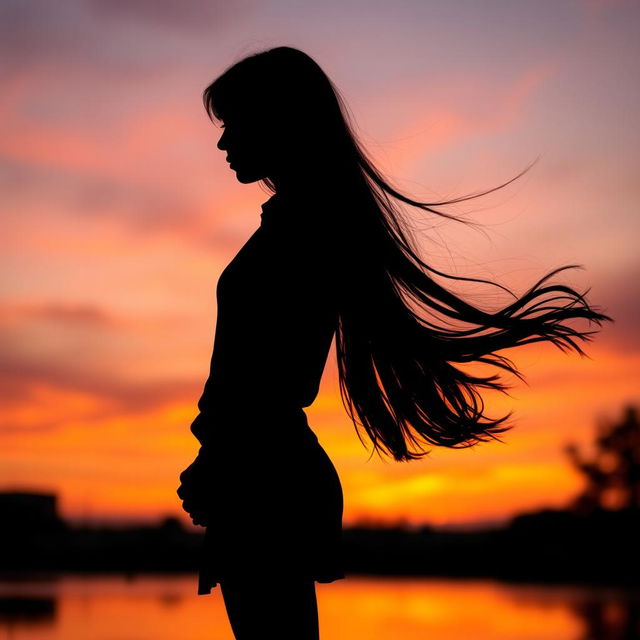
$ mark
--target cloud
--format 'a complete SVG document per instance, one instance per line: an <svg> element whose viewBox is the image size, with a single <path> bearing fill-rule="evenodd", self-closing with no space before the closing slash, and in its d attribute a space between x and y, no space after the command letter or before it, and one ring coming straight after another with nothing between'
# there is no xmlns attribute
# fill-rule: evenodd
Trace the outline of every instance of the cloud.
<svg viewBox="0 0 640 640"><path fill-rule="evenodd" d="M591 304L601 308L603 312L613 318L613 323L605 322L602 331L607 340L626 353L640 352L640 297L637 292L637 284L640 280L640 263L628 271L610 275L607 284L598 288L597 298L590 291L586 296ZM598 340L597 334L594 339Z"/></svg>
<svg viewBox="0 0 640 640"><path fill-rule="evenodd" d="M161 73L182 63L190 53L190 47L179 46L179 38L199 36L208 38L218 35L252 12L258 4L257 0L236 0L229 2L210 0L67 0L58 4L44 0L4 0L0 7L0 53L2 57L5 78L39 65L60 74L73 70L84 69L93 74L112 74L121 80L142 74L146 77L155 70ZM163 34L157 34L158 27L163 30Z"/></svg>
<svg viewBox="0 0 640 640"><path fill-rule="evenodd" d="M87 0L86 5L102 20L106 19L115 22L135 22L148 26L159 27L170 30L178 29L190 32L210 33L222 31L258 4L252 0L236 0L232 2L217 0Z"/></svg>
<svg viewBox="0 0 640 640"><path fill-rule="evenodd" d="M203 383L200 376L168 369L165 377L158 377L158 365L145 355L145 350L164 343L163 332L175 335L184 324L184 319L171 314L156 318L122 317L94 305L41 301L3 304L0 310L0 396L3 408L2 430L6 432L24 429L49 429L63 426L71 417L80 415L87 420L102 420L119 416L145 414L176 403L195 404ZM183 347L177 346L178 357L183 357ZM123 357L130 360L129 365L123 365ZM137 349L132 349L131 340L137 344Z"/></svg>
<svg viewBox="0 0 640 640"><path fill-rule="evenodd" d="M36 362L5 352L0 359L0 397L4 406L1 433L20 432L26 429L49 430L65 426L71 418L81 417L88 422L115 419L124 416L147 414L177 403L193 404L195 418L197 394L202 385L201 381L176 379L134 381L128 378L76 367L66 362L53 363L42 360Z"/></svg>
<svg viewBox="0 0 640 640"><path fill-rule="evenodd" d="M189 193L182 193L168 185L146 185L97 173L78 167L58 165L42 166L47 160L42 157L44 142L34 152L40 156L28 158L29 164L20 162L16 158L0 160L0 182L8 212L5 224L16 233L20 230L22 245L38 245L39 232L48 229L59 236L76 229L79 220L87 231L84 241L88 249L91 245L92 239L89 228L93 222L113 221L136 241L151 234L162 233L170 235L177 242L209 249L225 243L216 238L212 226L215 222L203 205L193 201ZM44 239L47 246L37 246L41 256L56 248ZM0 246L16 241L9 235L0 241ZM55 148L51 148L51 162L54 162ZM64 242L58 246L71 251L71 246L64 248Z"/></svg>
<svg viewBox="0 0 640 640"><path fill-rule="evenodd" d="M94 305L84 304L68 304L56 302L37 302L39 303L6 304L2 305L2 319L0 326L25 322L34 319L38 320L81 324L102 327L113 327L119 324L113 315Z"/></svg>
<svg viewBox="0 0 640 640"><path fill-rule="evenodd" d="M130 47L121 42L119 48L116 34L107 30L88 14L81 2L72 1L53 3L42 0L8 0L0 4L0 55L4 62L0 78L10 90L14 83L22 84L37 70L44 70L49 77L53 76L59 78L76 74L83 69L88 75L99 76L102 81L117 77L120 82L142 75L148 76L154 68L162 68L162 64L170 64L169 53L158 52L153 55L131 55Z"/></svg>
<svg viewBox="0 0 640 640"><path fill-rule="evenodd" d="M445 93L461 94L454 106L447 106L444 100L435 103L429 95L415 96L416 91L423 92L422 86L409 86L402 89L403 95L400 101L413 105L409 122L394 133L394 148L389 154L394 169L409 167L423 155L463 142L467 143L474 136L505 131L519 123L526 115L531 100L555 71L550 63L534 64L522 71L509 86L497 88L490 83L480 84L478 78L458 78Z"/></svg>

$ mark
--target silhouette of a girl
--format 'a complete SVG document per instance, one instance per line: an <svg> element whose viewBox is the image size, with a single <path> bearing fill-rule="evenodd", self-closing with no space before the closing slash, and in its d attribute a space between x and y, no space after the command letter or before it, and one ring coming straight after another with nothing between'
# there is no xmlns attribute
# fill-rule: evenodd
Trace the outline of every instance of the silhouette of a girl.
<svg viewBox="0 0 640 640"><path fill-rule="evenodd" d="M337 472L309 426L303 409L313 403L335 332L341 398L363 444L362 428L376 451L405 462L426 455L425 444L463 448L500 436L511 414L494 420L486 417L478 387L507 391L498 375L479 378L454 365L481 361L523 377L509 360L495 351L542 340L586 356L574 339L589 340L594 331L579 331L563 323L580 317L598 325L611 318L590 307L584 296L564 284L540 286L568 265L550 272L520 298L504 287L488 281L447 275L430 267L419 258L390 197L428 212L470 224L432 208L477 197L505 186L517 178L484 193L439 203L416 202L390 186L366 155L353 132L346 104L329 78L308 55L291 47L278 47L240 59L205 89L203 99L208 115L225 129L218 143L241 184L262 181L273 195L262 205L261 224L223 271L217 285L218 314L211 367L191 430L201 445L197 458L180 476L178 494L194 523L207 527L197 594L205 594L220 583L231 625L238 640L268 637L307 639L319 638L315 584L344 578L341 550L343 495ZM515 300L498 311L481 310L437 283L428 272L445 277L493 284L508 292ZM444 316L445 326L433 322Z"/></svg>

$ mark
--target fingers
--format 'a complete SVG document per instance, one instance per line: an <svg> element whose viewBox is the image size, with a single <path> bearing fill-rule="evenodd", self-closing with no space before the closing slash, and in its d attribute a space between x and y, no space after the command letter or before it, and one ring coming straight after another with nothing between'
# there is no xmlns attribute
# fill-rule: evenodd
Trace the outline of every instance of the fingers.
<svg viewBox="0 0 640 640"><path fill-rule="evenodd" d="M183 500L186 498L193 497L197 499L199 495L204 498L210 493L204 490L201 486L190 483L183 483L177 488L176 492L179 498Z"/></svg>
<svg viewBox="0 0 640 640"><path fill-rule="evenodd" d="M196 501L191 498L187 498L182 501L182 506L184 510L190 517L195 525L206 526L210 519L209 516L208 511L203 503Z"/></svg>
<svg viewBox="0 0 640 640"><path fill-rule="evenodd" d="M181 472L179 476L180 484L176 492L181 501L184 511L188 513L194 524L200 526L206 526L209 520L206 505L207 495L203 493L204 470L201 465L197 464L199 457L192 464Z"/></svg>
<svg viewBox="0 0 640 640"><path fill-rule="evenodd" d="M190 487L189 486L183 483L178 488L176 492L179 498L182 500L188 499L189 496L193 494L193 490L188 488Z"/></svg>
<svg viewBox="0 0 640 640"><path fill-rule="evenodd" d="M194 525L206 527L207 525L208 527L209 519L199 511L194 511L185 509L192 521Z"/></svg>
<svg viewBox="0 0 640 640"><path fill-rule="evenodd" d="M196 463L192 463L189 467L181 472L179 476L179 479L182 484L189 484L195 482L207 482L208 470L200 466L196 468Z"/></svg>

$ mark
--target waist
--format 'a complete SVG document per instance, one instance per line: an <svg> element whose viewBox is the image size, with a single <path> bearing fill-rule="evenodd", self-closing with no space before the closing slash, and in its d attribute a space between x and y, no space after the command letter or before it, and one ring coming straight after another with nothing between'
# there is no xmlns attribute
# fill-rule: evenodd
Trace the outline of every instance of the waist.
<svg viewBox="0 0 640 640"><path fill-rule="evenodd" d="M318 443L317 437L309 425L306 413L301 407L287 407L271 405L256 407L227 407L221 406L202 408L189 428L193 434L202 444L211 443L235 442L250 445L262 446L266 443L275 444L279 442L286 443Z"/></svg>
<svg viewBox="0 0 640 640"><path fill-rule="evenodd" d="M227 419L238 421L244 421L256 419L274 419L307 425L307 417L303 407L289 404L279 404L275 402L252 402L249 398L242 401L232 401L198 402L199 413L203 416L214 420Z"/></svg>

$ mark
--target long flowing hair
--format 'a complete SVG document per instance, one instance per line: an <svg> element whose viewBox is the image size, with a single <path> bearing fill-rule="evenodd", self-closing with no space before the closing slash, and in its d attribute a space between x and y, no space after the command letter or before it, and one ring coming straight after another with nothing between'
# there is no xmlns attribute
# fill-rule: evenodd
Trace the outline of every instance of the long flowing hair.
<svg viewBox="0 0 640 640"><path fill-rule="evenodd" d="M520 297L501 284L482 279L449 275L430 266L421 259L395 200L464 224L477 225L434 208L473 199L503 188L524 174L532 165L502 185L479 193L435 203L418 202L391 186L365 152L355 133L354 119L336 86L310 56L295 48L283 46L252 54L233 64L203 91L203 102L211 121L232 119L241 114L245 121L277 132L279 145L290 157L303 158L305 171L320 188L317 196L343 215L327 217L336 227L330 231L339 241L343 282L336 339L336 346L341 399L364 446L363 429L376 452L404 462L429 454L428 445L463 449L498 437L513 426L507 422L513 412L498 418L488 418L480 389L496 390L509 395L500 375L476 376L456 365L483 363L509 372L526 382L514 363L498 351L535 342L550 342L564 352L574 351L586 357L577 340L588 341L599 330L580 331L565 322L582 318L599 326L613 319L588 303L585 290L582 294L565 284L548 282L559 272L583 265L567 265L549 272ZM485 311L437 283L430 273L445 278L491 284L509 293L515 300L498 311ZM271 192L277 191L267 176L262 181ZM433 320L444 316L446 326Z"/></svg>

